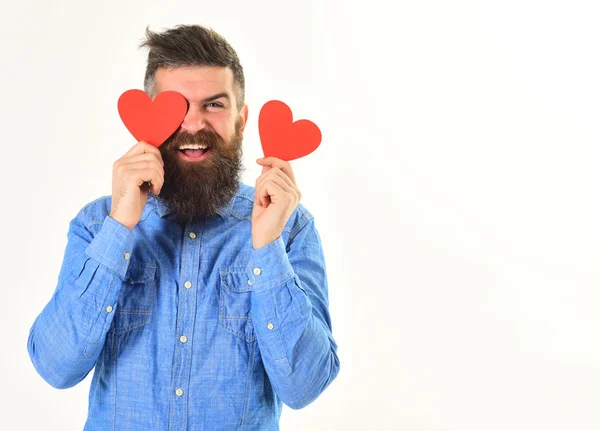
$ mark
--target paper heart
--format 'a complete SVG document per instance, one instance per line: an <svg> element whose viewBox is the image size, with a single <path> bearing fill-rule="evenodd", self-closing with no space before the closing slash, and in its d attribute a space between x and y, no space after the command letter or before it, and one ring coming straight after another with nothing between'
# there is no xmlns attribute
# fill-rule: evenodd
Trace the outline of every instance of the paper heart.
<svg viewBox="0 0 600 431"><path fill-rule="evenodd" d="M320 129L313 122L303 119L292 122L293 118L291 109L283 102L276 100L271 100L263 105L259 114L259 134L263 150L265 157L276 157L288 161L296 159L307 155L313 152L320 144L322 138Z"/></svg>
<svg viewBox="0 0 600 431"><path fill-rule="evenodd" d="M143 141L158 147L179 128L187 112L187 101L183 95L174 91L161 92L153 101L144 91L134 89L126 91L119 97L118 104L119 114L123 122L132 135L139 141Z"/></svg>

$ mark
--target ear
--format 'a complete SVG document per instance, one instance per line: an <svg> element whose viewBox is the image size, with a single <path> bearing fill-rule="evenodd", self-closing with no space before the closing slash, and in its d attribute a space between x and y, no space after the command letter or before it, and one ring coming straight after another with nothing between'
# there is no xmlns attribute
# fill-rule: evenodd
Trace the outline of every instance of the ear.
<svg viewBox="0 0 600 431"><path fill-rule="evenodd" d="M241 128L241 129L242 134L244 130L247 122L248 114L248 106L245 104L242 108L240 112Z"/></svg>

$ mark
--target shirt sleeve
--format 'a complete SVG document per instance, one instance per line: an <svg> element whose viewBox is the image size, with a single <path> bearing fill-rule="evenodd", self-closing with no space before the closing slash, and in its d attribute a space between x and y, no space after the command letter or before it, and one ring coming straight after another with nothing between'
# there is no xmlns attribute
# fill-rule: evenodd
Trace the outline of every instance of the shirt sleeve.
<svg viewBox="0 0 600 431"><path fill-rule="evenodd" d="M328 290L325 261L321 241L312 217L290 238L286 247L281 236L273 242L254 251L253 258L249 272L253 286L251 298L251 313L258 344L266 372L275 391L284 403L294 409L303 408L316 399L336 377L339 371L339 360L337 354L337 345L333 337L328 300Z"/></svg>
<svg viewBox="0 0 600 431"><path fill-rule="evenodd" d="M28 340L28 352L35 369L45 381L55 388L62 389L74 386L85 378L94 366L104 344L106 335L114 317L117 300L129 263L129 256L134 242L132 231L109 216L105 218L102 226L96 236L92 235L85 222L83 209L70 223L67 244L57 286L50 300L35 320L30 330Z"/></svg>

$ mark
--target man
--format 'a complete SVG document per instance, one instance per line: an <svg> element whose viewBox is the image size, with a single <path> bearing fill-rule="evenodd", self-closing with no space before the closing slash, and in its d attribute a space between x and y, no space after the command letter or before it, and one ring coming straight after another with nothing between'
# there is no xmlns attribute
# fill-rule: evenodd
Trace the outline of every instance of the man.
<svg viewBox="0 0 600 431"><path fill-rule="evenodd" d="M240 182L242 138L249 110L244 103L244 76L236 53L219 34L199 26L179 26L159 34L146 30L147 40L141 44L149 50L144 90L153 98L166 89L183 93L190 107L180 128L158 149L144 142L137 143L113 165L112 194L88 203L70 223L67 246L55 293L35 321L28 337L28 351L36 371L54 388L69 388L82 381L95 366L89 397L89 411L84 430L278 430L282 403L299 410L317 398L339 373L337 346L332 336L324 255L313 217L299 201L300 195L290 163L274 158L259 159L262 171L253 188Z"/></svg>

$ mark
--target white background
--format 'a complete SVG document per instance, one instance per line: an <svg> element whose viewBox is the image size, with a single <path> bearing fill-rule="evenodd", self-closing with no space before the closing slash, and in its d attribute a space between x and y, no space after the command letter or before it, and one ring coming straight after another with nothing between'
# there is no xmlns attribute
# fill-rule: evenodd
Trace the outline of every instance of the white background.
<svg viewBox="0 0 600 431"><path fill-rule="evenodd" d="M244 146L246 183L253 185L261 170L254 160L262 156L257 127L258 110L269 99L283 100L293 109L295 119L310 118L322 129L322 145L308 157L292 162L304 204L315 216L326 252L333 333L339 345L340 375L317 401L298 412L285 407L281 422L282 430L546 430L600 430L599 257L598 157L600 101L600 11L597 1L466 1L383 1L344 2L216 1L160 2L156 0L86 1L15 2L0 12L2 62L0 72L2 151L2 324L1 399L3 429L82 430L87 414L87 397L92 374L74 388L56 391L36 374L25 348L30 327L54 291L64 251L68 223L87 202L111 193L112 164L135 143L118 117L117 100L123 90L141 88L147 51L137 50L147 24L155 32L180 23L208 25L226 37L239 54L246 74L249 119Z"/></svg>

